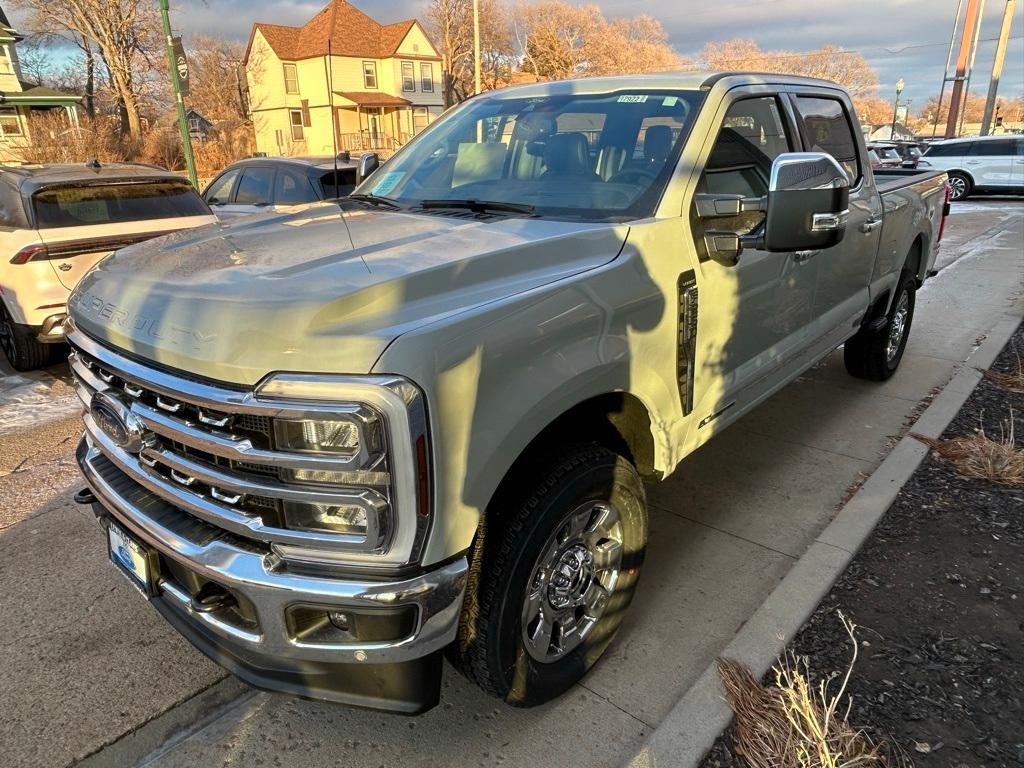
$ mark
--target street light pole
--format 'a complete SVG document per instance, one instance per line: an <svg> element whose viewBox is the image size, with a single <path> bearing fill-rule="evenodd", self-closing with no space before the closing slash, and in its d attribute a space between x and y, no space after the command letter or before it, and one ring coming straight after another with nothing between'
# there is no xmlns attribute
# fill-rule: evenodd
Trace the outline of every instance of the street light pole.
<svg viewBox="0 0 1024 768"><path fill-rule="evenodd" d="M198 188L198 183L195 162L187 122L183 98L181 94L177 63L175 59L173 40L169 17L169 0L159 0L159 4L166 41L170 73L176 102L179 130L189 178L193 186Z"/></svg>
<svg viewBox="0 0 1024 768"><path fill-rule="evenodd" d="M899 107L899 99L905 85L904 81L901 77L896 84L896 97L894 103L894 110L891 131L890 140L895 139L895 131L897 118Z"/></svg>
<svg viewBox="0 0 1024 768"><path fill-rule="evenodd" d="M478 94L482 91L481 76L480 26L479 21L479 0L473 0L473 22L474 44L474 65L475 93Z"/></svg>

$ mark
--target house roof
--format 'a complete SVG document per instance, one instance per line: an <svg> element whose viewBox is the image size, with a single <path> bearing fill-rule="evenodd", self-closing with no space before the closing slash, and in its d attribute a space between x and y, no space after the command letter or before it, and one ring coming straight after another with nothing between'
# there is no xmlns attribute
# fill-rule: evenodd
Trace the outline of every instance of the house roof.
<svg viewBox="0 0 1024 768"><path fill-rule="evenodd" d="M408 20L386 25L381 24L344 0L333 0L304 25L297 27L260 23L254 25L249 46L256 31L260 31L277 56L284 60L296 60L328 55L329 48L331 55L376 58L385 58L393 56L411 29L419 23L415 20Z"/></svg>
<svg viewBox="0 0 1024 768"><path fill-rule="evenodd" d="M337 95L349 100L358 105L374 107L379 106L411 106L412 102L403 98L385 93L377 92L348 92L334 91Z"/></svg>
<svg viewBox="0 0 1024 768"><path fill-rule="evenodd" d="M66 93L25 81L19 81L22 91L0 92L0 103L17 104L28 106L71 106L82 101L82 97Z"/></svg>

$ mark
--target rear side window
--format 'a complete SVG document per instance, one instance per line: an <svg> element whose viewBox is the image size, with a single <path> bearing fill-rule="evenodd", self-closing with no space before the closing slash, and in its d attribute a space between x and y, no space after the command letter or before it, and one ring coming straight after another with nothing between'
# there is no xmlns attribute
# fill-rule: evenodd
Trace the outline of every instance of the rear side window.
<svg viewBox="0 0 1024 768"><path fill-rule="evenodd" d="M328 199L339 197L347 196L355 189L356 183L356 169L339 169L337 173L337 180L335 180L335 172L331 171L322 175L319 181L324 197Z"/></svg>
<svg viewBox="0 0 1024 768"><path fill-rule="evenodd" d="M319 199L311 183L305 175L295 173L291 171L280 169L277 173L275 184L274 200L275 204L286 205L294 205L313 202Z"/></svg>
<svg viewBox="0 0 1024 768"><path fill-rule="evenodd" d="M857 147L851 122L842 103L838 100L829 98L796 96L795 102L808 150L822 152L832 155L846 170L852 185L856 184L860 178Z"/></svg>
<svg viewBox="0 0 1024 768"><path fill-rule="evenodd" d="M38 229L121 223L182 217L210 215L209 209L195 189L185 182L170 181L125 182L85 185L71 185L44 188L33 195L32 204Z"/></svg>
<svg viewBox="0 0 1024 768"><path fill-rule="evenodd" d="M1012 156L1015 152L1014 143L1012 139L973 142L970 156Z"/></svg>
<svg viewBox="0 0 1024 768"><path fill-rule="evenodd" d="M271 188L274 174L273 169L265 167L251 167L243 171L235 196L235 203L241 205L252 205L269 204L271 200Z"/></svg>
<svg viewBox="0 0 1024 768"><path fill-rule="evenodd" d="M969 150L973 143L967 142L960 142L951 144L935 144L930 146L924 154L929 157L956 157L968 154Z"/></svg>

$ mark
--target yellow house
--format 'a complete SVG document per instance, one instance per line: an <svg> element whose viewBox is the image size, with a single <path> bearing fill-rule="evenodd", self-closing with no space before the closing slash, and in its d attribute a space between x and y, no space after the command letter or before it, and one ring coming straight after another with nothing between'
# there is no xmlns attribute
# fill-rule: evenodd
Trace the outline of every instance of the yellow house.
<svg viewBox="0 0 1024 768"><path fill-rule="evenodd" d="M64 93L21 80L21 71L15 46L24 38L11 24L5 12L0 7L0 162L9 163L23 160L26 152L32 145L29 117L36 113L62 109L66 111L68 130L74 130L78 125L77 105L81 102L82 97Z"/></svg>
<svg viewBox="0 0 1024 768"><path fill-rule="evenodd" d="M250 108L258 151L270 155L330 155L337 151L374 149L389 154L442 113L441 58L417 20L410 20L388 25L380 24L344 0L334 0L302 27L256 23L252 30L245 58Z"/></svg>

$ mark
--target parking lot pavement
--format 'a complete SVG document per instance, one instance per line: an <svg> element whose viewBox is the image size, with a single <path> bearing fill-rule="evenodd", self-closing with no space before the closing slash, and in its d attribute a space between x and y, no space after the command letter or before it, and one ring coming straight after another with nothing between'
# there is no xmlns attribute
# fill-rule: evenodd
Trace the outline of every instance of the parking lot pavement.
<svg viewBox="0 0 1024 768"><path fill-rule="evenodd" d="M865 475L870 473L925 400L948 381L986 333L1008 312L1021 312L1024 277L1024 201L976 201L953 209L937 275L919 295L914 328L900 374L882 385L855 380L844 374L840 353L831 356L695 454L664 484L649 487L651 518L650 545L641 588L618 639L584 683L556 702L531 710L513 710L483 695L449 668L439 708L413 720L258 693L246 694L192 734L151 757L148 767L303 764L313 766L620 765L765 599ZM61 641L78 655L55 673L17 679L37 702L48 702L47 721L61 721L74 749L29 752L25 739L42 740L38 729L23 737L20 730L39 717L23 696L11 704L0 699L0 738L19 755L35 754L34 766L66 764L66 754L87 754L188 695L217 680L218 670L164 627L131 587L106 565L98 532L79 522L84 514L55 499L50 513L54 524L35 540L19 529L45 518L37 515L0 534L0 590L10 581L41 584L16 593L41 608L52 590L78 596L57 602L68 635ZM19 647L18 666L42 668L62 662L39 623L24 637L18 622L25 616L0 615L0 645ZM64 526L78 544L45 549L46 539ZM46 578L56 560L66 579ZM72 642L77 622L89 642ZM8 549L25 556L6 562ZM2 611L13 610L6 592ZM118 709L103 702L127 702Z"/></svg>

